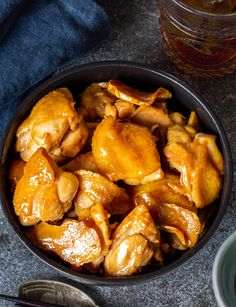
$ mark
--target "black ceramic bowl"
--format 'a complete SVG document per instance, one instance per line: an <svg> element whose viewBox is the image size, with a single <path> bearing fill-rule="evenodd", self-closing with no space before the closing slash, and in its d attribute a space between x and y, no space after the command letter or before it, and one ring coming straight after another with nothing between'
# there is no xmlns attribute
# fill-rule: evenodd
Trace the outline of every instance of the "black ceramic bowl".
<svg viewBox="0 0 236 307"><path fill-rule="evenodd" d="M0 151L1 161L1 175L0 190L2 207L7 220L10 223L20 239L33 253L46 263L61 273L79 282L92 284L115 285L129 285L147 281L157 278L166 273L171 271L181 265L198 252L206 243L210 238L218 226L224 214L229 200L232 183L232 162L230 150L226 135L219 121L213 112L202 99L187 86L179 80L168 74L151 67L127 62L109 61L105 62L95 63L74 67L51 77L32 90L30 94L24 99L16 113L14 118L5 132L2 142ZM225 163L225 169L223 187L221 194L216 203L214 214L209 221L203 235L195 246L190 250L184 252L178 258L171 261L161 268L155 268L139 275L123 278L111 278L82 274L74 271L59 261L48 256L31 243L25 235L14 213L11 197L12 197L7 186L7 172L11 158L12 146L15 140L15 133L18 126L29 113L33 106L39 99L50 91L59 87L68 86L76 97L81 90L93 82L105 81L111 79L119 79L133 86L150 92L160 86L165 87L173 93L175 104L178 110L187 114L194 109L197 112L205 131L215 134L218 140L218 144L222 151Z"/></svg>

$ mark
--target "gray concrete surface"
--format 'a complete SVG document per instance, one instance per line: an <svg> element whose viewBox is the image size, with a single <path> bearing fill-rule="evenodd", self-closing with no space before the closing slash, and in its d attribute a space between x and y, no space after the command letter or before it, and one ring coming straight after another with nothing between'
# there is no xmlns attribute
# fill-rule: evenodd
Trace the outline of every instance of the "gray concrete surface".
<svg viewBox="0 0 236 307"><path fill-rule="evenodd" d="M236 187L234 183L232 196L226 213L218 229L204 248L185 264L176 270L156 280L137 286L116 288L87 286L76 283L65 278L39 260L24 247L8 224L0 211L0 293L16 295L18 286L23 282L35 279L50 279L68 282L84 290L92 296L100 306L124 307L122 306L149 307L166 306L175 307L179 306L186 307L193 307L217 306L212 287L211 273L214 258L218 249L223 242L236 228ZM159 31L157 5L156 1L134 0L130 1L118 0L100 0L110 17L113 28L113 34L97 48L79 62L83 63L111 59L129 60L137 62L151 64L172 74L182 79L207 100L221 120L229 138L235 163L236 141L236 73L220 79L205 80L197 79L184 74L176 69L174 65L169 62L163 51ZM11 306L8 302L6 305L0 302L0 306Z"/></svg>

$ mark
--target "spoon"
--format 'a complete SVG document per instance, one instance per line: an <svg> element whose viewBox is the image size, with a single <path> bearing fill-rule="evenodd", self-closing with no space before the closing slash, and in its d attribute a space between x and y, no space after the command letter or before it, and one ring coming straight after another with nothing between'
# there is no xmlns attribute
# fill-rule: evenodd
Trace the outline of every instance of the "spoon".
<svg viewBox="0 0 236 307"><path fill-rule="evenodd" d="M35 281L28 282L21 285L18 292L18 297L25 299L31 299L41 303L48 303L53 304L57 306L84 307L98 307L94 301L85 293L79 289L68 284L60 282L49 280L33 280Z"/></svg>

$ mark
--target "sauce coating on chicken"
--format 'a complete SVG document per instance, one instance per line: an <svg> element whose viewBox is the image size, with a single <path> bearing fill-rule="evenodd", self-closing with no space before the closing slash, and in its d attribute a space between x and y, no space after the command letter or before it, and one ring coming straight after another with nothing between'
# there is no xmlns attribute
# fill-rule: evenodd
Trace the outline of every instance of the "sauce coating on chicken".
<svg viewBox="0 0 236 307"><path fill-rule="evenodd" d="M214 207L214 202L220 194L222 186L224 170L224 161L217 144L216 136L203 132L197 112L192 111L188 118L178 111L178 104L173 113L167 101L173 97L169 90L160 87L150 92L146 92L123 83L119 80L110 80L105 82L94 83L86 87L75 103L71 91L66 88L55 89L37 102L29 115L18 128L16 135L16 149L17 153L12 161L8 177L13 195L13 207L29 238L40 248L55 257L55 253L68 266L75 271L107 277L121 277L139 274L146 270L156 269L180 254L196 245Z"/></svg>

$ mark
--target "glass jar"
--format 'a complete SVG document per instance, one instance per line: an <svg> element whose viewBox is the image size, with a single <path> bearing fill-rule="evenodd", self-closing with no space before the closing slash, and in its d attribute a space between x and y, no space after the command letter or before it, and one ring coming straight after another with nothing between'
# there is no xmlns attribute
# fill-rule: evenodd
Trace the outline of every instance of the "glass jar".
<svg viewBox="0 0 236 307"><path fill-rule="evenodd" d="M187 6L177 0L159 0L160 18L160 28L164 43L165 50L171 61L175 63L177 67L191 74L205 77L214 76L222 76L228 73L232 73L236 68L236 13L224 14L216 14L204 12Z"/></svg>

